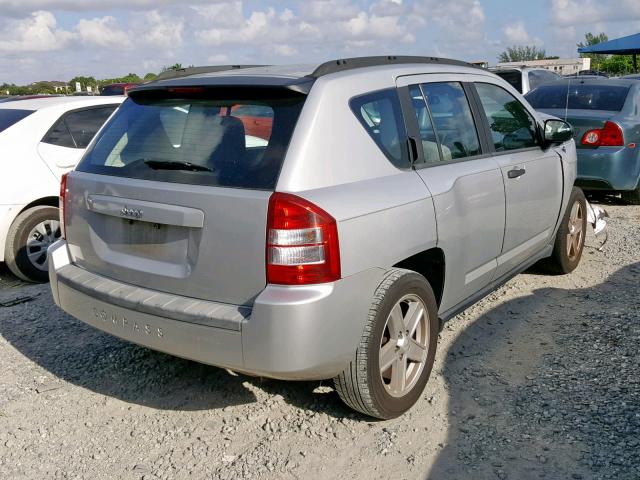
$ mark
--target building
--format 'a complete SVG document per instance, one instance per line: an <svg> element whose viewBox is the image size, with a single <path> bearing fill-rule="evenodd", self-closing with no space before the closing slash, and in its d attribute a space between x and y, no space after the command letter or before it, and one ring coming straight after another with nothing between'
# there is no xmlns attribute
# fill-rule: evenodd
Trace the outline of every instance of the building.
<svg viewBox="0 0 640 480"><path fill-rule="evenodd" d="M566 75L575 74L581 71L590 69L591 65L591 58L579 58L577 59L550 59L514 62L506 62L498 63L496 67L521 67L523 66L535 68L541 68L549 70L561 75Z"/></svg>
<svg viewBox="0 0 640 480"><path fill-rule="evenodd" d="M38 82L35 82L30 85L34 88L39 88L51 90L55 91L57 93L64 93L68 92L69 86L66 82L56 81L42 81Z"/></svg>

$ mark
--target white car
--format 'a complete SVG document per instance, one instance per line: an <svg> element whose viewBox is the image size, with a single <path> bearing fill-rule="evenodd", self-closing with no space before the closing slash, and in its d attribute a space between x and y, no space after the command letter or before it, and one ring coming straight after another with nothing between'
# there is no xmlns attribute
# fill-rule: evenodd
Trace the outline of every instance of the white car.
<svg viewBox="0 0 640 480"><path fill-rule="evenodd" d="M58 206L59 188L61 176L75 167L89 144L97 132L125 98L111 96L107 97L50 97L6 102L0 103L0 157L2 161L0 197L0 261L4 261L12 272L23 280L45 283L48 279L46 249L60 236Z"/></svg>

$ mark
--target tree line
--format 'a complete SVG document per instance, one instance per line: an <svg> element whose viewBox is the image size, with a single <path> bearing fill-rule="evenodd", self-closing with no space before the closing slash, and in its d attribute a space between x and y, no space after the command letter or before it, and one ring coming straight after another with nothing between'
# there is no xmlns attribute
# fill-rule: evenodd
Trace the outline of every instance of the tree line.
<svg viewBox="0 0 640 480"><path fill-rule="evenodd" d="M633 60L631 55L581 54L581 58L591 58L591 69L601 71L613 75L622 75L633 72ZM498 57L499 62L520 62L536 60L542 60L557 59L560 57L554 56L547 56L546 51L536 46L525 46L515 45L507 48ZM585 34L585 40L575 45L579 48L589 46L608 41L608 36L604 33L600 33L596 35L589 32Z"/></svg>
<svg viewBox="0 0 640 480"><path fill-rule="evenodd" d="M159 74L150 72L141 77L135 73L128 73L126 76L102 79L97 79L92 76L75 76L67 82L68 88L66 91L56 90L55 85L48 81L37 82L29 85L19 85L3 83L0 87L0 94L17 95L49 94L64 93L73 93L76 89L76 82L80 84L82 91L86 91L89 86L94 92L104 86L114 83L141 83L154 80ZM182 68L182 64L177 63L173 65L163 67L161 71L174 70Z"/></svg>

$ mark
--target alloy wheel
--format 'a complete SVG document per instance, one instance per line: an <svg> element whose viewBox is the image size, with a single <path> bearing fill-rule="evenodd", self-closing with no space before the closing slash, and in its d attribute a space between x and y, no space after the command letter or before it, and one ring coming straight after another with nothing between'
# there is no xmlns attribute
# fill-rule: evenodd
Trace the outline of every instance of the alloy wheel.
<svg viewBox="0 0 640 480"><path fill-rule="evenodd" d="M430 334L428 312L424 302L417 295L409 294L404 296L395 304L387 318L380 346L379 359L380 374L385 388L388 394L394 397L402 397L410 392L420 377L426 363Z"/></svg>

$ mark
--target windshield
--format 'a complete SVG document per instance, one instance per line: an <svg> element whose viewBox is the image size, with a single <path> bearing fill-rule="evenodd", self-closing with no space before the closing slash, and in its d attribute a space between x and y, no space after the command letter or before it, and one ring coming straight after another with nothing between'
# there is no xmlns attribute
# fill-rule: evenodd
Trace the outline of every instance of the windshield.
<svg viewBox="0 0 640 480"><path fill-rule="evenodd" d="M35 111L30 110L10 109L0 109L0 133L28 116Z"/></svg>
<svg viewBox="0 0 640 480"><path fill-rule="evenodd" d="M221 98L157 99L141 101L129 98L100 133L76 170L86 172L166 182L262 189L273 189L305 96L293 93L285 97L271 98L259 95L259 91L252 90L252 99Z"/></svg>
<svg viewBox="0 0 640 480"><path fill-rule="evenodd" d="M531 92L525 97L535 109L561 109L598 110L618 112L623 108L630 86L599 84L584 84L577 81L573 82L549 85L543 85Z"/></svg>

